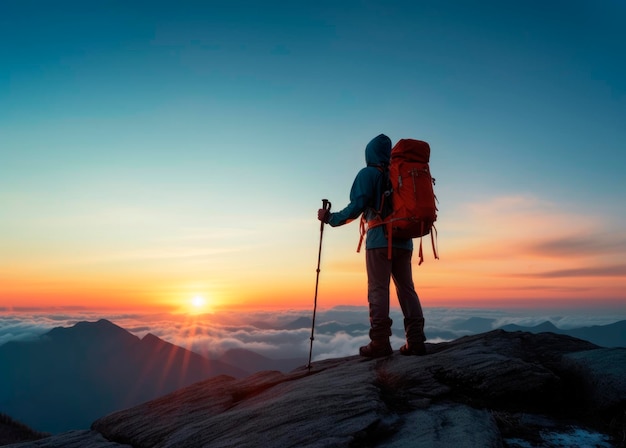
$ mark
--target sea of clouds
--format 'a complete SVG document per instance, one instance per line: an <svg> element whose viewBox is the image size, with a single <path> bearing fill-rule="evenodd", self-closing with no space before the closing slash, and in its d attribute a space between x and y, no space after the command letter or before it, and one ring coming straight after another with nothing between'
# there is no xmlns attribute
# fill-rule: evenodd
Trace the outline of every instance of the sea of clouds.
<svg viewBox="0 0 626 448"><path fill-rule="evenodd" d="M93 310L59 309L55 312L35 310L12 310L0 308L0 345L12 340L24 340L36 338L55 327L69 327L80 321L93 321L107 319L139 337L151 333L169 342L187 348L210 358L216 358L229 349L243 348L273 359L307 358L311 345L311 326L312 310L293 310L245 312L222 312L218 314L190 315L98 312ZM577 310L556 311L471 309L461 308L424 308L428 342L436 343L513 324L532 327L548 320L562 329L609 324L626 319L626 312ZM358 347L367 343L369 324L367 307L339 306L317 311L313 336L313 360L350 356L358 353ZM392 308L393 329L392 344L396 349L403 344L403 320L399 308Z"/></svg>

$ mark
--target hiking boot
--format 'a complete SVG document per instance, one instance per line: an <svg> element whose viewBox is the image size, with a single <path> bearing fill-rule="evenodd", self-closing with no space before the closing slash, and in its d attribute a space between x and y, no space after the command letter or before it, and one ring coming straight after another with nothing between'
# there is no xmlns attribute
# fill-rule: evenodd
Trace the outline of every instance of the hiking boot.
<svg viewBox="0 0 626 448"><path fill-rule="evenodd" d="M422 356L426 354L426 348L424 342L426 339L424 332L424 321L423 316L419 318L404 318L404 324L407 343L400 348L400 353L406 356L413 355Z"/></svg>
<svg viewBox="0 0 626 448"><path fill-rule="evenodd" d="M426 348L424 342L420 342L412 344L407 343L402 346L399 350L402 355L409 356L411 355L420 356L426 355Z"/></svg>
<svg viewBox="0 0 626 448"><path fill-rule="evenodd" d="M392 354L393 350L388 340L382 341L372 340L368 345L360 347L359 352L360 356L371 358L376 358L388 356Z"/></svg>

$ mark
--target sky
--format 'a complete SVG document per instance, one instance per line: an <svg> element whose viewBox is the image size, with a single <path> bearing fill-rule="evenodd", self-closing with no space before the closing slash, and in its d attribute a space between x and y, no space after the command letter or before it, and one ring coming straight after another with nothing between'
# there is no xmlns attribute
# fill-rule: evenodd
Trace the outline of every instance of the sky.
<svg viewBox="0 0 626 448"><path fill-rule="evenodd" d="M439 260L433 258L429 240L424 240L425 262L413 268L416 288L424 307L607 309L621 311L626 308L626 219L624 170L626 157L626 4L622 1L352 1L289 2L265 1L70 1L2 0L0 10L0 311L105 309L174 310L189 314L225 310L310 309L313 305L320 231L316 215L323 198L330 199L334 211L345 207L354 176L364 165L364 146L377 134L429 141L439 209L437 224ZM357 222L338 228L324 227L318 297L320 308L367 304L364 253L356 253L359 235Z"/></svg>

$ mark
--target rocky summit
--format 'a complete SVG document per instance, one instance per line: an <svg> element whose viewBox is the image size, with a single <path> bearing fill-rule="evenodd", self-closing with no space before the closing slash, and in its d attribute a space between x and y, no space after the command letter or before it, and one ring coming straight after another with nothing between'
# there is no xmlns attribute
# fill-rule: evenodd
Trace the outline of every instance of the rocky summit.
<svg viewBox="0 0 626 448"><path fill-rule="evenodd" d="M210 378L143 404L98 418L88 431L72 431L12 447L78 448L131 446L135 448L246 447L535 447L587 446L606 447L624 446L626 398L626 348L604 348L562 334L495 331L428 346L428 355L421 357L405 357L396 352L392 356L371 360L356 356L315 362L310 370L303 366L289 373L263 371L240 380L223 375Z"/></svg>

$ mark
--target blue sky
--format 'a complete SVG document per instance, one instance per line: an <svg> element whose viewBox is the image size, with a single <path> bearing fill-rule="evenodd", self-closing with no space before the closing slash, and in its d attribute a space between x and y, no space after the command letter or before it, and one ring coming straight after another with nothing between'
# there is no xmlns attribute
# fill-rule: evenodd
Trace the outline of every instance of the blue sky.
<svg viewBox="0 0 626 448"><path fill-rule="evenodd" d="M363 163L363 149L368 140L383 131L393 139L418 138L430 142L440 204L439 231L442 260L426 270L425 297L455 299L463 291L491 284L498 261L510 255L510 266L499 277L559 278L560 284L517 285L511 295L567 296L564 284L573 276L589 279L570 292L578 298L611 297L624 288L626 243L623 170L626 165L626 4L620 1L482 2L456 1L224 2L93 2L4 0L0 5L0 199L0 277L12 285L0 298L0 305L63 303L62 294L137 297L142 304L156 299L155 284L168 298L199 292L228 300L267 300L283 284L284 296L305 296L308 305L319 234L314 215L322 197L331 199L334 209L346 205L351 182ZM353 254L359 237L356 226L329 231L324 252L329 290L334 305L350 285L363 283L361 259ZM470 253L477 256L473 280L463 278ZM527 270L530 249L544 257ZM459 290L443 291L452 277ZM489 294L507 296L500 286Z"/></svg>

